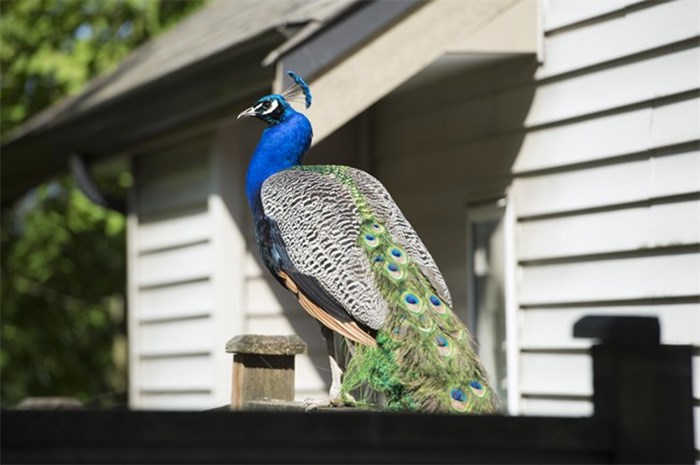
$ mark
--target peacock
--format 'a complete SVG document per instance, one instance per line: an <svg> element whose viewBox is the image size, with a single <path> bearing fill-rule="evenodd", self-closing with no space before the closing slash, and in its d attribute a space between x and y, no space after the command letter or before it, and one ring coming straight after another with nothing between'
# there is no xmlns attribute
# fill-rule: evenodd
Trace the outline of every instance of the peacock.
<svg viewBox="0 0 700 465"><path fill-rule="evenodd" d="M289 102L303 97L307 109L313 100L308 85L296 73L288 72L294 83L282 93L263 96L254 105L240 113L238 117L255 117L267 123L248 166L245 190L255 223L255 235L262 261L278 282L295 295L301 307L320 323L330 359L332 382L328 398L307 402L307 407L335 406L354 401L353 392L372 390L383 394L388 409L433 412L495 413L499 408L498 398L475 351L473 338L466 326L452 311L452 298L442 275L427 249L383 185L368 173L348 166L330 165L301 165L302 158L309 150L313 135L311 123L303 114L293 109ZM341 366L335 344L336 333L348 339L353 348L350 362Z"/></svg>

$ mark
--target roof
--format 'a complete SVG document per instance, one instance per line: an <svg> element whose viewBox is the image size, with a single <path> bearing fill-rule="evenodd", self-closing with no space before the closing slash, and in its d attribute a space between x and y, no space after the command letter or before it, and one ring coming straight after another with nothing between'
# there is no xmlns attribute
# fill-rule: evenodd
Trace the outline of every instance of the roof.
<svg viewBox="0 0 700 465"><path fill-rule="evenodd" d="M287 0L283 1L267 0L215 0L212 4L186 19L169 32L143 45L126 58L114 71L92 81L81 94L68 98L32 118L11 135L11 140L40 129L47 124L55 125L75 114L83 112L116 97L237 45L267 30L284 27L311 24L319 26L352 4L356 0Z"/></svg>
<svg viewBox="0 0 700 465"><path fill-rule="evenodd" d="M69 151L80 151L94 154L119 147L106 143L112 134L122 131L122 137L132 141L147 134L143 126L133 123L137 131L130 131L125 122L115 121L116 115L129 119L138 117L144 110L144 93L155 96L177 80L182 88L188 74L205 71L234 73L236 67L216 68L225 56L230 61L232 55L238 55L238 75L243 64L249 64L261 69L249 71L245 82L229 74L230 86L216 95L222 100L231 102L233 84L249 92L253 82L269 86L274 75L274 69L261 70L264 57L304 26L314 24L318 27L331 20L354 4L355 0L217 0L180 23L170 31L138 48L112 72L92 81L81 94L67 98L37 115L15 130L3 145L2 200L6 202L41 180L65 168ZM175 95L160 95L159 103L169 110L160 112L166 115L173 109L166 101L183 97L180 92ZM25 158L43 154L42 163L29 167ZM192 118L194 109L183 101L178 110ZM178 121L160 121L152 129L157 132ZM190 96L193 102L211 100L211 95ZM79 143L63 134L68 129L79 135ZM96 124L95 118L101 119L101 124Z"/></svg>
<svg viewBox="0 0 700 465"><path fill-rule="evenodd" d="M373 38L381 35L413 12L430 3L417 0L214 0L210 5L177 25L174 29L137 49L114 71L91 82L81 94L66 99L35 116L12 133L2 146L1 199L5 204L33 186L66 170L70 156L77 153L88 161L122 153L130 154L145 142L167 133L205 125L235 114L254 96L280 87L284 69L292 69L311 81L366 45Z"/></svg>

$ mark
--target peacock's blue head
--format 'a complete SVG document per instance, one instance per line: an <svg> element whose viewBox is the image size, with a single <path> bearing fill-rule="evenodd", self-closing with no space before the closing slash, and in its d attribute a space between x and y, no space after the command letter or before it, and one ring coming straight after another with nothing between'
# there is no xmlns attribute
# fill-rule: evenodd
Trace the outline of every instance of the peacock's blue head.
<svg viewBox="0 0 700 465"><path fill-rule="evenodd" d="M252 106L239 114L237 118L246 117L255 117L261 119L270 125L274 125L282 122L291 115L294 111L286 100L282 95L272 94L261 98Z"/></svg>
<svg viewBox="0 0 700 465"><path fill-rule="evenodd" d="M291 116L296 113L287 100L292 100L301 93L304 96L306 109L310 107L312 99L310 89L304 80L292 71L287 73L295 82L281 94L273 94L267 95L261 98L252 106L239 114L237 118L246 117L255 117L264 121L270 125L274 125L282 122Z"/></svg>
<svg viewBox="0 0 700 465"><path fill-rule="evenodd" d="M261 211L260 196L262 185L268 177L278 172L300 164L302 158L309 148L313 137L313 132L311 124L304 114L295 111L288 102L303 96L307 109L311 103L311 94L307 84L297 75L291 72L289 74L295 82L287 89L279 94L266 95L258 100L254 105L240 113L238 117L257 117L270 125L263 131L248 168L246 179L246 193L250 205L256 213Z"/></svg>

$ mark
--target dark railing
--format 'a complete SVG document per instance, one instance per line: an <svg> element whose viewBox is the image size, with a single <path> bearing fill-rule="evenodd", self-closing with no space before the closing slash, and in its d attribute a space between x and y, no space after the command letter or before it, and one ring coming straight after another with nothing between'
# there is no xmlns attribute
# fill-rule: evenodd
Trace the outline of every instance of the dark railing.
<svg viewBox="0 0 700 465"><path fill-rule="evenodd" d="M692 463L695 456L693 441L691 347L659 345L659 327L656 318L633 318L587 317L576 323L575 336L600 338L600 344L593 347L594 416L579 418L434 415L351 410L309 413L294 410L295 404L269 403L274 411L249 410L196 412L60 411L2 411L2 463L408 463ZM252 353L255 339L239 340L228 348L238 353L238 382L245 383L248 367L252 377L271 375L260 370L264 367L290 370L288 361L275 357L276 364L259 363L267 356L293 356L300 348L288 339L288 354ZM256 401L254 397L247 400L264 409L265 402ZM263 344L262 352L277 350ZM254 383L266 385L259 377ZM244 399L233 399L244 405Z"/></svg>

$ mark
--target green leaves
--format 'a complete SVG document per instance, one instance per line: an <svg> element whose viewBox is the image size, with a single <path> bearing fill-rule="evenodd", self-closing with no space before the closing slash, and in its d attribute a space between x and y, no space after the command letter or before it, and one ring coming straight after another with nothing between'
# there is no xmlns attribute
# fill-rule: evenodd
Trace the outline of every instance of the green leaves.
<svg viewBox="0 0 700 465"><path fill-rule="evenodd" d="M94 205L74 188L68 180L44 185L11 212L4 212L2 219L2 280L0 286L2 309L0 364L2 368L2 400L4 405L12 405L28 395L66 395L91 400L98 394L124 392L125 375L124 366L118 367L111 356L114 344L124 330L124 291L125 283L124 218L119 214ZM110 395L106 400L118 397ZM121 376L114 375L121 370Z"/></svg>
<svg viewBox="0 0 700 465"><path fill-rule="evenodd" d="M14 128L34 114L65 96L79 92L91 78L111 70L136 47L164 30L202 5L204 1L123 0L3 0L0 4L0 67L3 71L0 99L0 137L4 137Z"/></svg>
<svg viewBox="0 0 700 465"><path fill-rule="evenodd" d="M0 234L0 302L1 308L0 343L0 398L3 406L11 406L27 396L56 395L76 396L98 407L126 401L125 284L125 218L119 214L94 205L77 190L70 180L62 179L44 184L13 206L2 211ZM202 5L202 1L128 0L1 0L0 8L0 135L5 141L12 130L40 111L68 95L78 93L93 77L111 70L136 47L169 27ZM118 190L128 188L132 182L130 174L122 171L111 181ZM36 154L36 163L41 163L41 154Z"/></svg>

